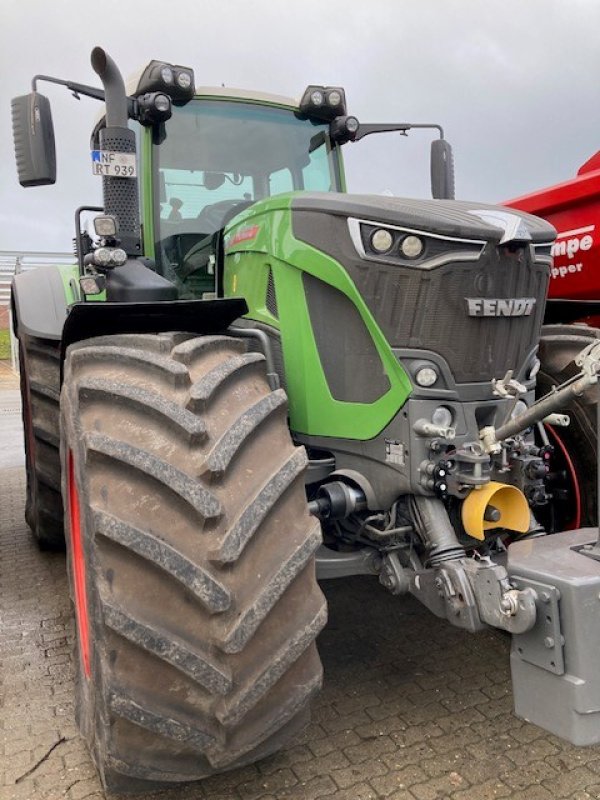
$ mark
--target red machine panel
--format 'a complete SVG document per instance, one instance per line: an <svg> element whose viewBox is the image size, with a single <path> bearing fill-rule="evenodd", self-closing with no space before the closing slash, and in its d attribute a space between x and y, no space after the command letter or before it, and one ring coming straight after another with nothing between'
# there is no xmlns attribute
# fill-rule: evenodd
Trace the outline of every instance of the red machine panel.
<svg viewBox="0 0 600 800"><path fill-rule="evenodd" d="M548 297L578 300L600 300L600 151L579 169L577 177L569 181L508 201L503 204L535 214L546 219L557 228L558 236L553 249L554 263Z"/></svg>

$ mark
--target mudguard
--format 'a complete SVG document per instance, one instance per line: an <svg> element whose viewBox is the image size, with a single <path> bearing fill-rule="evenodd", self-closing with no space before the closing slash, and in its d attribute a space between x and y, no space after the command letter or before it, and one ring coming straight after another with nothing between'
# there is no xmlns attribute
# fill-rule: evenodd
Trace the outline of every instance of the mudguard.
<svg viewBox="0 0 600 800"><path fill-rule="evenodd" d="M67 296L64 276L59 269L47 268L16 275L12 284L13 324L16 336L24 335L61 342L62 360L69 345L91 337L131 333L156 333L176 330L201 334L209 334L225 331L230 324L248 312L246 301L242 298L206 300L160 300L149 302L77 302L69 304Z"/></svg>
<svg viewBox="0 0 600 800"><path fill-rule="evenodd" d="M63 327L61 347L63 359L69 345L82 340L98 336L132 333L154 333L174 331L182 331L201 334L209 334L225 331L232 322L247 313L248 309L246 302L242 297L229 299L161 301L136 303L120 302L85 303L79 302L72 305Z"/></svg>
<svg viewBox="0 0 600 800"><path fill-rule="evenodd" d="M24 334L35 337L60 341L68 310L63 274L56 268L49 267L15 275L12 282L13 323L15 335Z"/></svg>

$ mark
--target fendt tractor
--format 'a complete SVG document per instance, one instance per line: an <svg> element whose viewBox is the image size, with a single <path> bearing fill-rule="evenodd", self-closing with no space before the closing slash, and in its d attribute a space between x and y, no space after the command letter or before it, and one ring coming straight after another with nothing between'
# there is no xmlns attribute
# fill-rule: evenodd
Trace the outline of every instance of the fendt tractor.
<svg viewBox="0 0 600 800"><path fill-rule="evenodd" d="M575 178L508 201L505 205L520 209L547 219L557 230L557 238L552 248L553 264L539 352L541 367L537 379L539 394L569 378L576 370L573 360L582 348L600 339L600 252L597 229L600 212L600 150L580 167ZM573 399L565 410L570 418L570 425L563 428L547 428L555 449L550 462L554 478L553 492L562 494L563 502L554 520L557 527L563 528L594 524L597 518L597 444L595 403L598 396L596 388Z"/></svg>
<svg viewBox="0 0 600 800"><path fill-rule="evenodd" d="M552 262L553 226L527 213L453 199L453 157L439 125L363 124L348 113L343 88L311 85L298 102L281 97L219 88L194 90L193 70L153 60L128 90L112 58L96 47L91 60L103 89L45 76L34 77L32 93L12 101L18 177L24 187L55 182L55 144L48 100L36 91L38 81L49 81L105 102L105 113L92 132L92 170L103 178L103 207L76 211L76 264L19 274L13 284L13 315L20 349L27 473L27 521L42 547L60 544L64 526L77 634L77 718L106 788L125 792L201 778L253 762L285 746L303 726L323 676L315 641L328 613L316 579L370 575L394 595L413 595L436 615L469 632L496 627L513 634L511 661L516 713L578 744L600 742L600 549L595 528L555 533L553 510L563 501L552 490L552 444L545 427L569 422L560 408L597 383L600 353L595 343L577 354L574 376L536 401L537 350ZM369 135L425 127L437 130L431 154L433 201L346 194L341 149ZM94 232L82 225L84 212L94 212Z"/></svg>

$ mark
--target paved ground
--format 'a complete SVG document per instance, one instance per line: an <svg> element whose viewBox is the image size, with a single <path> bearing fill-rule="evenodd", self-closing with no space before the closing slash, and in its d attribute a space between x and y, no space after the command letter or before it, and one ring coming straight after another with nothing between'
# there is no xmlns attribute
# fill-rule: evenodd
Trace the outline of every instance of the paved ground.
<svg viewBox="0 0 600 800"><path fill-rule="evenodd" d="M414 601L398 601L380 588L374 579L362 578L344 582L330 582L324 587L330 603L330 623L319 640L326 673L326 686L315 707L312 724L295 747L261 763L208 781L152 796L160 800L312 800L322 797L331 800L442 800L488 800L492 798L539 800L600 798L600 748L577 749L513 717L508 666L508 638L494 632L477 636L466 635L433 618ZM63 555L37 552L23 521L24 483L22 467L7 465L0 472L0 800L102 800L102 792L73 720L72 629ZM0 390L0 453L20 425L14 399ZM22 461L21 451L10 458Z"/></svg>

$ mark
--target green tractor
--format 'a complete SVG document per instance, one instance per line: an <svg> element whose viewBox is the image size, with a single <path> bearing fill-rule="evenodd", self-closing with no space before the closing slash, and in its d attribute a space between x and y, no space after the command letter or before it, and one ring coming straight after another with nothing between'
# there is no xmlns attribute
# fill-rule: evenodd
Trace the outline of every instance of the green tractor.
<svg viewBox="0 0 600 800"><path fill-rule="evenodd" d="M13 100L13 126L20 183L28 187L55 182L54 136L48 102L35 87L47 80L104 101L107 109L92 133L92 166L103 182L104 207L76 210L76 265L28 272L15 278L12 303L20 351L27 475L27 521L42 548L66 544L78 643L77 719L106 788L130 792L204 777L261 759L286 745L304 725L323 676L315 642L328 614L316 579L371 575L394 595L411 594L449 623L473 632L493 626L513 634L512 666L517 713L579 744L600 741L600 683L594 663L600 631L600 573L593 529L547 535L542 523L555 500L548 489L550 448L542 425L569 422L558 410L597 381L599 354L595 345L580 353L576 376L536 402L537 349L551 264L552 226L526 213L453 200L452 157L439 126L362 124L349 113L340 87L308 86L300 101L221 88L195 90L192 70L154 60L128 90L111 57L96 47L91 61L104 89L43 76L34 77L32 94ZM367 135L419 127L439 129L431 157L433 201L346 194L341 149ZM80 229L84 211L95 212L95 236Z"/></svg>

